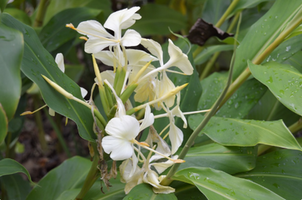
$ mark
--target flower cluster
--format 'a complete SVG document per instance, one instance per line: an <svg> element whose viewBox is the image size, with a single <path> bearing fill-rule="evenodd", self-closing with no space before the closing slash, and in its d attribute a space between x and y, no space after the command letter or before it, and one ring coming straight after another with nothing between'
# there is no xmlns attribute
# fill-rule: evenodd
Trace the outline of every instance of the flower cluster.
<svg viewBox="0 0 302 200"><path fill-rule="evenodd" d="M169 193L174 191L172 187L161 185L160 183L164 176L159 176L163 171L175 163L185 162L177 158L175 154L183 141L183 134L180 128L175 125L175 117L180 117L184 123L185 128L187 125L186 119L180 108L180 91L187 85L177 86L168 78L168 73L177 73L188 75L193 74L193 68L186 55L170 40L168 46L169 61L164 62L162 49L160 44L153 40L142 38L140 34L134 30L128 28L142 17L136 13L140 7L133 7L129 9L125 9L112 13L103 25L96 21L92 20L82 22L75 28L72 24L68 24L67 26L86 36L85 52L91 53L93 57L101 61L105 64L113 67L113 69L100 73L94 59L96 77L95 81L99 88L102 104L107 116L108 121L104 124L104 131L100 144L105 153L110 154L110 158L115 161L123 161L120 167L121 180L126 183L125 192L127 193L135 186L140 183L147 183L153 186L154 193ZM159 134L153 126L154 120L160 117L168 117L170 122ZM165 114L158 116L153 115L150 108L158 110L164 110ZM148 52L129 48L140 44L148 50ZM145 112L142 120L133 114L141 110ZM134 93L134 100L140 105L135 107L129 98ZM145 133L145 141L140 141L139 135ZM158 62L158 67L153 66L151 63ZM170 145L164 140L169 137ZM113 33L107 32L109 28ZM122 34L125 29L127 30Z"/></svg>

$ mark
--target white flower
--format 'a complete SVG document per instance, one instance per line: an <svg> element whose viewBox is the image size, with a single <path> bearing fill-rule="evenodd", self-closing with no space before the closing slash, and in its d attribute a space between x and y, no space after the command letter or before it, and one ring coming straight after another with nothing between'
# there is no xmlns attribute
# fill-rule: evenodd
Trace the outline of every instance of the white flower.
<svg viewBox="0 0 302 200"><path fill-rule="evenodd" d="M84 34L88 36L88 40L85 44L85 51L88 53L95 53L99 52L105 48L109 46L115 46L119 44L126 47L129 46L136 46L141 42L141 37L139 33L133 30L129 29L126 31L123 37L121 35L122 29L126 29L134 24L136 19L137 20L141 18L141 15L134 13L140 9L139 7L133 7L129 9L128 8L113 13L109 16L104 25L104 27L98 22L94 20L90 20L80 23L76 29L79 33ZM107 28L114 31L114 36L107 32L105 28Z"/></svg>
<svg viewBox="0 0 302 200"><path fill-rule="evenodd" d="M102 145L105 152L110 155L113 160L124 160L129 158L133 155L134 151L133 145L136 141L135 138L139 133L142 130L154 123L154 116L151 112L151 108L147 105L144 119L141 125L139 123L136 118L125 114L125 109L123 104L118 103L122 101L116 96L118 104L119 109L117 112L117 117L115 117L110 120L105 128L105 130L108 135L102 139Z"/></svg>

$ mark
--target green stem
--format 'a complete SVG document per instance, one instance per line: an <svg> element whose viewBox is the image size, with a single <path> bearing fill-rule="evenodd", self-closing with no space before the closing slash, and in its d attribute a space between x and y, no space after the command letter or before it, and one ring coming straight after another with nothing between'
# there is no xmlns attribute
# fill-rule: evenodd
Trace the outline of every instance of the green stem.
<svg viewBox="0 0 302 200"><path fill-rule="evenodd" d="M299 120L287 128L293 133L294 134L295 134L300 130L302 129L302 118L299 119Z"/></svg>
<svg viewBox="0 0 302 200"><path fill-rule="evenodd" d="M55 122L49 114L48 114L46 109L44 109L44 113L45 112L47 117L53 128L54 129L58 139L68 158L72 157L71 156L71 154L69 150L63 137L63 135L59 128Z"/></svg>
<svg viewBox="0 0 302 200"><path fill-rule="evenodd" d="M41 27L43 24L45 15L47 8L48 5L50 0L49 1L47 0L41 0L39 4L37 13L35 19L33 26L36 27Z"/></svg>
<svg viewBox="0 0 302 200"><path fill-rule="evenodd" d="M218 29L224 22L233 10L240 0L233 0L232 2L223 15L215 25Z"/></svg>
<svg viewBox="0 0 302 200"><path fill-rule="evenodd" d="M93 143L91 144L93 148L95 153L94 154L92 164L89 171L84 183L83 187L81 189L80 193L77 195L76 200L82 200L86 194L92 186L99 176L99 169L97 168L99 160L99 155L97 150L96 143Z"/></svg>
<svg viewBox="0 0 302 200"><path fill-rule="evenodd" d="M38 136L41 147L41 148L44 153L47 152L48 148L47 143L45 139L45 133L44 131L42 119L41 112L36 112L35 114L34 112L35 121L38 128ZM35 110L39 108L41 104L40 103L41 101L39 95L33 95L34 105Z"/></svg>

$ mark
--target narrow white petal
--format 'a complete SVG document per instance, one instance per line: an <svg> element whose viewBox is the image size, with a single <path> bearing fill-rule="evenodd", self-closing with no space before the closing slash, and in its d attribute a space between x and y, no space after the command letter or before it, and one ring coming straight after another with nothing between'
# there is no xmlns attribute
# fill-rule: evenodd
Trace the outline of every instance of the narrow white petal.
<svg viewBox="0 0 302 200"><path fill-rule="evenodd" d="M178 47L169 39L168 53L169 53L170 58L167 64L167 67L174 66L178 67L181 71L188 75L191 75L193 72L193 68L189 60L188 59L187 55L184 54L179 47Z"/></svg>
<svg viewBox="0 0 302 200"><path fill-rule="evenodd" d="M81 96L84 98L88 93L88 91L84 88L80 87L81 92Z"/></svg>
<svg viewBox="0 0 302 200"><path fill-rule="evenodd" d="M159 43L153 40L149 39L143 39L142 38L141 43L145 48L147 48L150 53L157 57L161 65L163 65L163 54L161 46Z"/></svg>
<svg viewBox="0 0 302 200"><path fill-rule="evenodd" d="M172 150L172 154L174 154L178 149L182 143L183 139L183 134L181 130L173 123L170 123L169 137L171 142Z"/></svg>
<svg viewBox="0 0 302 200"><path fill-rule="evenodd" d="M145 107L145 112L144 119L141 125L140 126L139 132L140 131L141 131L150 126L154 123L154 116L152 112L151 114L151 109L149 105L147 103L146 109Z"/></svg>
<svg viewBox="0 0 302 200"><path fill-rule="evenodd" d="M113 46L117 45L117 43L112 41L104 40L97 38L90 38L85 44L85 52L88 53L97 53L101 51L105 48L109 46Z"/></svg>
<svg viewBox="0 0 302 200"><path fill-rule="evenodd" d="M80 23L77 28L77 31L82 34L89 36L98 36L112 38L113 36L107 32L104 28L98 21L94 20L89 20Z"/></svg>
<svg viewBox="0 0 302 200"><path fill-rule="evenodd" d="M56 62L60 70L64 73L65 71L64 58L62 53L58 53L55 58L55 62Z"/></svg>
<svg viewBox="0 0 302 200"><path fill-rule="evenodd" d="M141 41L141 36L138 32L134 31L136 30L128 29L125 33L122 39L121 40L121 44L126 47L135 46L139 45Z"/></svg>
<svg viewBox="0 0 302 200"><path fill-rule="evenodd" d="M187 128L187 121L184 115L181 110L180 111L179 105L177 105L172 109L171 113L172 111L172 115L179 117L183 120L184 124L183 127L186 128Z"/></svg>

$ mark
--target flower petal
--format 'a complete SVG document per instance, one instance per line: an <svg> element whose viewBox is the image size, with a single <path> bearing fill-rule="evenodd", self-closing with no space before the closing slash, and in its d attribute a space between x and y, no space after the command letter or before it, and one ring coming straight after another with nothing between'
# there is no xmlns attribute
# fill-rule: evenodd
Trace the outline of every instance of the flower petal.
<svg viewBox="0 0 302 200"><path fill-rule="evenodd" d="M112 38L113 36L105 30L105 29L98 21L94 20L89 20L82 22L78 25L77 30L80 34L83 34L89 36L87 37L93 36L95 37L99 36L108 38Z"/></svg>
<svg viewBox="0 0 302 200"><path fill-rule="evenodd" d="M187 55L183 53L179 47L178 47L169 39L168 53L169 53L170 58L168 62L164 65L168 65L167 66L166 68L174 66L178 67L181 71L188 75L194 74L193 73L193 68L189 60L188 59Z"/></svg>
<svg viewBox="0 0 302 200"><path fill-rule="evenodd" d="M80 87L81 95L83 98L88 94L88 91L84 88Z"/></svg>
<svg viewBox="0 0 302 200"><path fill-rule="evenodd" d="M134 31L136 30L128 29L125 33L122 39L121 40L121 44L126 47L136 46L140 44L141 40L141 36L138 32Z"/></svg>
<svg viewBox="0 0 302 200"><path fill-rule="evenodd" d="M134 14L141 8L139 7L133 7L129 9L126 9L128 8L121 10L117 11L111 14L107 19L104 25L104 27L105 27L114 31L116 35L116 32L121 31L121 29L125 29L128 28L134 24L136 19L137 20L141 18L142 17L138 14Z"/></svg>
<svg viewBox="0 0 302 200"><path fill-rule="evenodd" d="M64 73L65 72L64 59L63 54L62 53L58 53L55 58L55 62L56 62L60 70Z"/></svg>
<svg viewBox="0 0 302 200"><path fill-rule="evenodd" d="M110 157L114 160L124 160L129 158L133 155L134 151L131 142L127 141L123 139L118 138L111 136L105 136L102 140L102 146L104 150L107 154L110 154Z"/></svg>
<svg viewBox="0 0 302 200"><path fill-rule="evenodd" d="M88 39L88 40L85 44L85 52L88 53L97 53L101 51L105 48L109 46L114 46L118 44L116 42L102 39L93 37L92 37Z"/></svg>
<svg viewBox="0 0 302 200"><path fill-rule="evenodd" d="M176 151L177 151L181 144L183 140L183 134L181 130L173 123L170 123L169 137L171 142L172 150L171 150L173 155Z"/></svg>
<svg viewBox="0 0 302 200"><path fill-rule="evenodd" d="M108 123L105 129L106 132L110 135L115 137L124 139L129 141L133 139L138 135L139 131L139 123L134 117L127 115L122 115L124 116L116 117L112 118Z"/></svg>
<svg viewBox="0 0 302 200"><path fill-rule="evenodd" d="M147 48L149 52L157 57L160 63L160 65L163 65L163 54L161 46L159 43L153 40L149 39L143 39L142 38L141 43L145 48Z"/></svg>
<svg viewBox="0 0 302 200"><path fill-rule="evenodd" d="M154 115L155 114L151 113L151 109L149 105L148 103L145 109L145 112L144 119L141 125L140 126L139 131L141 131L150 126L154 123Z"/></svg>

